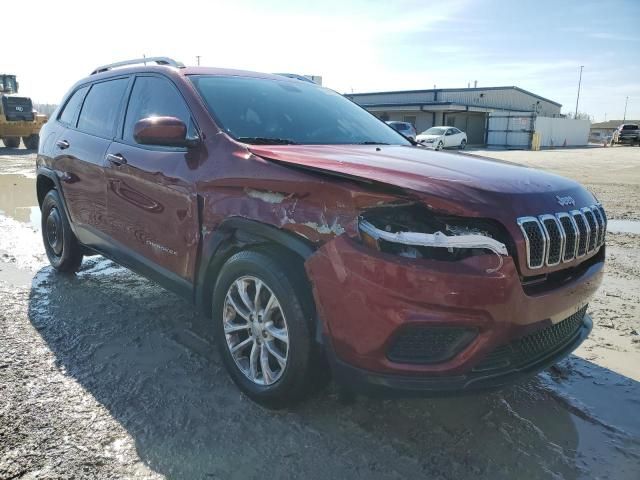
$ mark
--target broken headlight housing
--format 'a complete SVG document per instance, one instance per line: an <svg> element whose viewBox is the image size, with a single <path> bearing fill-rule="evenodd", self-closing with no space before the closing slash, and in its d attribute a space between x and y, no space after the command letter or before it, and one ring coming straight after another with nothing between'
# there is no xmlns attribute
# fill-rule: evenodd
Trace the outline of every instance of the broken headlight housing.
<svg viewBox="0 0 640 480"><path fill-rule="evenodd" d="M380 251L410 258L421 258L446 261L456 261L472 256L492 252L500 258L500 267L502 263L502 256L508 255L507 242L508 234L499 224L490 220L440 216L435 216L424 208L419 206L385 207L366 211L359 217L359 232L363 244Z"/></svg>

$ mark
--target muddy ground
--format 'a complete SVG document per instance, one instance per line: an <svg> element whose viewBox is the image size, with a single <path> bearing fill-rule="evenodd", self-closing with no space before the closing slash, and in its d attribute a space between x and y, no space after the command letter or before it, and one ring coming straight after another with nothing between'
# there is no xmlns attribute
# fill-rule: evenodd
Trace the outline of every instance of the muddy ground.
<svg viewBox="0 0 640 480"><path fill-rule="evenodd" d="M46 264L40 240L34 189L34 156L23 150L0 149L0 474L0 478L303 478L566 479L589 478L636 479L640 477L640 235L609 233L607 279L589 308L596 324L591 338L570 358L527 383L498 392L450 398L398 400L357 399L355 404L341 404L333 386L294 410L273 413L260 408L242 396L226 376L206 325L186 302L141 277L100 257L87 258L78 276L58 275ZM640 147L539 152L477 152L548 169L583 181L604 203L613 218L640 219Z"/></svg>

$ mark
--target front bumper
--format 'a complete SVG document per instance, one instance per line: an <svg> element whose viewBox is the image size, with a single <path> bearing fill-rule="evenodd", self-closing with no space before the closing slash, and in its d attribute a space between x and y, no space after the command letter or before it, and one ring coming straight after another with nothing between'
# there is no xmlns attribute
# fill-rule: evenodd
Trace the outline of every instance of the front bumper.
<svg viewBox="0 0 640 480"><path fill-rule="evenodd" d="M563 344L530 362L511 369L504 369L497 373L472 371L464 375L420 377L383 374L368 371L354 367L340 360L334 355L328 354L336 382L347 387L351 390L376 395L405 394L405 395L459 393L472 392L499 388L503 386L521 382L556 363L566 357L580 345L588 336L592 328L592 320L588 315L584 315L579 329Z"/></svg>
<svg viewBox="0 0 640 480"><path fill-rule="evenodd" d="M307 261L307 271L314 287L314 293L326 345L337 371L346 370L360 373L364 379L376 378L375 383L401 386L405 384L428 390L466 389L472 384L483 384L472 372L488 355L499 347L531 333L559 323L584 308L601 283L603 272L603 261L595 262L576 277L556 288L528 295L524 290L516 267L511 257L503 257L504 265L492 274L486 271L496 267L496 255L482 255L455 262L410 259L374 252L344 235L326 244ZM389 350L399 332L408 326L449 327L464 327L478 332L475 338L452 357L437 363L402 363L389 359ZM542 369L548 364L536 359L533 365L519 366L515 372L500 372L501 382L506 383L513 377ZM578 342L566 352L551 357L552 363L576 347Z"/></svg>

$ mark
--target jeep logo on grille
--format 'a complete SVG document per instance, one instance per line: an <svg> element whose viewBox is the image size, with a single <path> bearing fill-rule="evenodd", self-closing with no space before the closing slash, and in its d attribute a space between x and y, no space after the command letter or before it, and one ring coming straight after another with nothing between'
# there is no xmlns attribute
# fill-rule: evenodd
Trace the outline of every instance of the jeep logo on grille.
<svg viewBox="0 0 640 480"><path fill-rule="evenodd" d="M569 205L574 206L575 204L575 200L570 196L556 196L557 201L560 206L567 206Z"/></svg>
<svg viewBox="0 0 640 480"><path fill-rule="evenodd" d="M24 108L21 106L16 106L15 109L16 111L23 112Z"/></svg>

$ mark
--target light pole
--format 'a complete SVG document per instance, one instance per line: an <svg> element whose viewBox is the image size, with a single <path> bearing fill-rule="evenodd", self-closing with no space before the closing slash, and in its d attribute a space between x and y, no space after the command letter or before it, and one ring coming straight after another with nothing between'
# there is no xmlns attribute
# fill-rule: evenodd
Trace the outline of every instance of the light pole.
<svg viewBox="0 0 640 480"><path fill-rule="evenodd" d="M629 97L627 96L626 98L624 112L623 118L623 122L626 121L626 117L627 107Z"/></svg>
<svg viewBox="0 0 640 480"><path fill-rule="evenodd" d="M584 66L580 66L580 69L579 82L577 95L575 112L574 119L577 118L578 111L579 95L580 97L581 81L582 73Z"/></svg>

